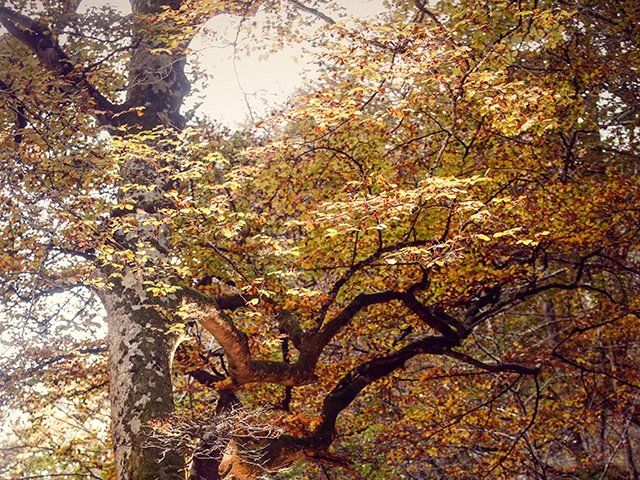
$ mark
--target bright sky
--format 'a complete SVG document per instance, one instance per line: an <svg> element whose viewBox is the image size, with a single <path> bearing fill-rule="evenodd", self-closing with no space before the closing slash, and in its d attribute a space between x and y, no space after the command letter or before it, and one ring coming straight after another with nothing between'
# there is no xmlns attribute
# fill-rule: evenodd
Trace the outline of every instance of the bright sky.
<svg viewBox="0 0 640 480"><path fill-rule="evenodd" d="M224 32L223 37L213 41L203 35L194 40L192 47L202 66L210 77L199 112L206 114L228 126L235 127L245 122L249 117L249 107L258 117L281 103L304 83L304 72L310 70L309 77L314 77L309 56L303 54L304 45L289 46L265 59L254 55L238 55L234 62L234 50L232 44L239 19L227 15L221 15L210 20L205 28L209 31ZM358 18L363 18L375 15L383 11L383 0L342 0L341 5L351 15ZM125 12L130 11L128 0L84 0L79 7L81 11L93 6L110 5L118 8ZM261 19L259 14L255 20L260 23ZM193 105L188 102L187 108Z"/></svg>

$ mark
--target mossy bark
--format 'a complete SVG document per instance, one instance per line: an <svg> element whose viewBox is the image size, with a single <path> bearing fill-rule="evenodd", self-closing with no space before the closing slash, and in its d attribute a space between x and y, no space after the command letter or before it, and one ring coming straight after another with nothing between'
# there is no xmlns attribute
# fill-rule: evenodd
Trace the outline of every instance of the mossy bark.
<svg viewBox="0 0 640 480"><path fill-rule="evenodd" d="M111 425L115 451L116 473L118 480L171 480L183 478L184 463L182 458L171 452L162 452L145 445L145 428L150 420L161 418L173 411L172 389L170 373L170 358L172 339L166 333L168 324L156 308L137 292L121 288L118 293L110 293L107 302L110 379Z"/></svg>

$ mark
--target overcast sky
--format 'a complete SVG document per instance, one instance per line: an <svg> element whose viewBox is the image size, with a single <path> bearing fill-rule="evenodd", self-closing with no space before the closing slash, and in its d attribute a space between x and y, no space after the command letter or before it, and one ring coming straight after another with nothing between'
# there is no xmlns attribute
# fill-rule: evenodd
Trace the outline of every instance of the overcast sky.
<svg viewBox="0 0 640 480"><path fill-rule="evenodd" d="M198 36L192 44L193 56L197 55L203 68L207 71L210 77L199 112L204 113L230 127L236 127L249 119L249 113L247 103L258 116L267 112L281 103L303 83L306 71L310 71L309 77L313 77L312 59L307 55L303 55L304 45L290 46L265 58L260 58L256 55L239 55L234 59L234 50L232 45L239 19L228 15L220 15L210 20L206 26L205 31L225 32L223 36L215 41L205 35ZM378 14L383 10L382 0L342 0L341 5L352 16L362 18ZM125 12L130 11L128 0L84 0L79 7L81 11L93 6L110 5L118 8ZM261 18L259 14L256 19L259 25ZM312 37L314 32L310 31L308 36ZM187 108L194 104L187 102Z"/></svg>

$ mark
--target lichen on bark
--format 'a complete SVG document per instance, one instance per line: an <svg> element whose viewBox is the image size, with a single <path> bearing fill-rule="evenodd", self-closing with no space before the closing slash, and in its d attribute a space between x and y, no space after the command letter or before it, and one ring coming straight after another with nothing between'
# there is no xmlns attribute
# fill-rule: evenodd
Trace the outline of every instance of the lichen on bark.
<svg viewBox="0 0 640 480"><path fill-rule="evenodd" d="M147 421L168 415L173 411L172 388L170 377L170 357L172 338L166 334L168 322L154 305L141 303L139 296L129 289L122 288L107 295L107 307L110 377L110 398L112 414L112 431L115 453L117 478L123 480L182 479L183 461L178 455L146 448L144 441L144 429Z"/></svg>

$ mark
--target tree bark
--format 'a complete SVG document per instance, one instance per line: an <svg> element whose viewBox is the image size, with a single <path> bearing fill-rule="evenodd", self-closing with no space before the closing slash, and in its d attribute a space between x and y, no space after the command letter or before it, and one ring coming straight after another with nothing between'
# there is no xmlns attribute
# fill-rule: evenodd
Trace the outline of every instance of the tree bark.
<svg viewBox="0 0 640 480"><path fill-rule="evenodd" d="M111 292L104 297L107 311L110 379L111 426L114 445L116 474L117 480L170 480L183 478L183 459L171 452L162 452L144 447L144 428L148 421L171 413L174 409L170 371L170 358L172 339L166 334L167 320L145 299L144 290L134 291L122 287L118 292Z"/></svg>
<svg viewBox="0 0 640 480"><path fill-rule="evenodd" d="M222 480L223 478L220 473L220 465L224 452L220 451L218 455L210 456L202 458L196 456L193 460L189 476L189 480ZM216 414L223 414L240 405L240 401L231 390L222 390L219 392L220 396L216 405ZM207 447L205 450L209 450Z"/></svg>

